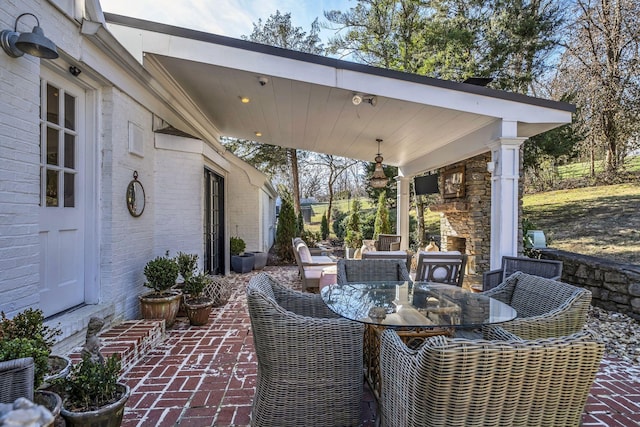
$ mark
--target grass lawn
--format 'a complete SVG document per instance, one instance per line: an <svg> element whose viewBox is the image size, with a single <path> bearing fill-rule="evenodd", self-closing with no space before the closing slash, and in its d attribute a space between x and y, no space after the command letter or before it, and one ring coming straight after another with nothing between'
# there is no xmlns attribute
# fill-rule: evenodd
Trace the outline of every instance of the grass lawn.
<svg viewBox="0 0 640 427"><path fill-rule="evenodd" d="M553 191L529 195L523 198L523 215L533 222L537 228L544 231L551 247L588 255L598 256L616 261L640 264L640 184L624 184Z"/></svg>

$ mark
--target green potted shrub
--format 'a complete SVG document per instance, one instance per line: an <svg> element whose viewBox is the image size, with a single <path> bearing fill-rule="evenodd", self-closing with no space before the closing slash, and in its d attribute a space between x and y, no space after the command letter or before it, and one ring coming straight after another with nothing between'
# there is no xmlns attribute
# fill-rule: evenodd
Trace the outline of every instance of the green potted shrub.
<svg viewBox="0 0 640 427"><path fill-rule="evenodd" d="M180 291L174 288L180 271L175 259L168 257L168 250L165 256L159 256L147 263L144 269L144 273L147 280L143 286L153 289L149 293L139 296L141 307L142 317L146 319L164 319L167 327L171 327L174 323L176 318L182 296Z"/></svg>
<svg viewBox="0 0 640 427"><path fill-rule="evenodd" d="M231 268L234 272L241 273L246 273L252 271L255 262L253 254L248 253L244 253L246 245L243 239L238 237L230 237Z"/></svg>
<svg viewBox="0 0 640 427"><path fill-rule="evenodd" d="M52 389L62 397L62 405L61 414L65 420L67 427L117 427L121 425L125 405L130 395L130 389L126 384L118 382L121 365L119 357L114 353L103 361L93 360L89 354L83 356L82 361L72 367L68 377L56 379L52 383Z"/></svg>
<svg viewBox="0 0 640 427"><path fill-rule="evenodd" d="M184 305L184 285L196 272L197 268L198 254L190 254L179 251L175 258L175 260L178 266L180 276L183 281L176 283L174 288L180 290L183 294L177 315L177 317L182 317L187 316Z"/></svg>
<svg viewBox="0 0 640 427"><path fill-rule="evenodd" d="M45 319L43 313L40 309L33 309L29 308L17 314L11 319L6 316L4 312L0 312L0 362L25 357L33 357L35 365L34 388L45 387L51 379L68 374L71 363L70 359L64 356L51 354L57 337L62 331L58 328L53 328L45 325Z"/></svg>
<svg viewBox="0 0 640 427"><path fill-rule="evenodd" d="M208 322L208 318L213 305L212 299L203 294L205 287L211 283L209 276L203 273L192 275L184 282L184 303L186 314L189 319L191 325L198 326L204 325Z"/></svg>

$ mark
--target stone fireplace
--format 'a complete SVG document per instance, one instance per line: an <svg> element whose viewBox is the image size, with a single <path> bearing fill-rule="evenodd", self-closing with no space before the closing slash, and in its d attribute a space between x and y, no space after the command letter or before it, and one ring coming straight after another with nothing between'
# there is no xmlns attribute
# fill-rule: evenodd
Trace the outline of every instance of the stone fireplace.
<svg viewBox="0 0 640 427"><path fill-rule="evenodd" d="M456 250L468 255L468 259L464 282L466 287L482 283L482 272L489 270L490 256L491 179L491 175L487 170L487 162L491 161L491 153L487 152L460 163L448 166L439 170L440 202L429 207L432 212L440 212L441 250ZM462 175L462 183L459 182Z"/></svg>

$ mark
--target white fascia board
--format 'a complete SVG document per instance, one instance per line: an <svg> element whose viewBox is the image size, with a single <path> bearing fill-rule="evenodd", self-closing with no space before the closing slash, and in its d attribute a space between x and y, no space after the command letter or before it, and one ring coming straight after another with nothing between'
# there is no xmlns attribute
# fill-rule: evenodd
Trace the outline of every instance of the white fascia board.
<svg viewBox="0 0 640 427"><path fill-rule="evenodd" d="M230 152L225 153L228 157L229 162L233 164L241 170L245 172L251 184L257 187L266 189L265 185L269 182L268 178L265 174L258 170L254 167L241 159Z"/></svg>
<svg viewBox="0 0 640 427"><path fill-rule="evenodd" d="M141 61L145 53L157 54L185 60L225 67L265 75L308 82L336 88L336 81L335 68L271 55L197 40L113 24L108 24L109 29L133 55Z"/></svg>
<svg viewBox="0 0 640 427"><path fill-rule="evenodd" d="M337 87L348 90L403 100L427 105L499 118L509 121L518 121L534 123L571 123L571 112L499 98L450 89L436 86L428 85L348 70L337 70Z"/></svg>

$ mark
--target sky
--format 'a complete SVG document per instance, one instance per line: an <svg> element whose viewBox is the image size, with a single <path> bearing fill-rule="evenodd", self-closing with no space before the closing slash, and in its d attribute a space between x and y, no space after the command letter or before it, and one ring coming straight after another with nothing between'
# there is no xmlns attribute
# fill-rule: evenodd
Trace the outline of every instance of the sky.
<svg viewBox="0 0 640 427"><path fill-rule="evenodd" d="M248 35L252 32L253 26L261 18L263 22L278 9L282 13L291 12L292 24L297 27L302 27L304 31L309 32L313 19L318 18L320 23L325 22L323 11L335 9L345 11L356 4L355 0L177 0L100 0L103 11L196 30L238 38L243 35ZM321 33L322 42L326 42L333 32L323 29Z"/></svg>

